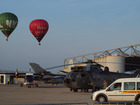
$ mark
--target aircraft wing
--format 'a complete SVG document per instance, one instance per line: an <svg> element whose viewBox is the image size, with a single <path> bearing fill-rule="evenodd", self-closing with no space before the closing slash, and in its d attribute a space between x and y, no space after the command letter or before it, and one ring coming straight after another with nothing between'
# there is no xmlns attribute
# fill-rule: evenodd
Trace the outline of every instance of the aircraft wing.
<svg viewBox="0 0 140 105"><path fill-rule="evenodd" d="M67 74L68 72L60 70L58 73L60 73Z"/></svg>

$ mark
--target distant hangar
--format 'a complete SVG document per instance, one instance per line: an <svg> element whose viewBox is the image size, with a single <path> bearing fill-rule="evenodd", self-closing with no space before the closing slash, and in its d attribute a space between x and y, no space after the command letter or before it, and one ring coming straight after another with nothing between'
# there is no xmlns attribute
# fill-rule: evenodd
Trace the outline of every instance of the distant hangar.
<svg viewBox="0 0 140 105"><path fill-rule="evenodd" d="M8 70L0 70L0 84L19 84L24 82L26 72L25 74L25 72L18 72L18 70L14 71ZM18 76L19 74L20 73L20 76Z"/></svg>
<svg viewBox="0 0 140 105"><path fill-rule="evenodd" d="M68 58L64 59L64 65L72 64L67 67L65 65L64 71L70 71L71 69L71 67L76 66L84 66L87 65L81 62L85 62L90 59L91 60L96 62L104 66L105 66L109 67L109 71L114 72L125 73L123 72L135 70L140 68L140 51L138 49L140 48L140 44L137 44L135 45L124 47L108 50L97 52L89 54L82 55ZM78 65L76 64L79 63Z"/></svg>

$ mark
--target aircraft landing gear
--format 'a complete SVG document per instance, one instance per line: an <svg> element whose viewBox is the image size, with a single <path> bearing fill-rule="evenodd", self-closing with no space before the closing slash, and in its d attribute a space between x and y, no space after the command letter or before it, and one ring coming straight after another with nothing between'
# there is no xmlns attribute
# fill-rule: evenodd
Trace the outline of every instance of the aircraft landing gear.
<svg viewBox="0 0 140 105"><path fill-rule="evenodd" d="M23 85L24 84L21 84L21 88Z"/></svg>
<svg viewBox="0 0 140 105"><path fill-rule="evenodd" d="M38 87L38 84L36 84L36 87Z"/></svg>
<svg viewBox="0 0 140 105"><path fill-rule="evenodd" d="M84 92L88 92L88 89L84 89Z"/></svg>
<svg viewBox="0 0 140 105"><path fill-rule="evenodd" d="M31 85L28 85L28 88L31 88Z"/></svg>
<svg viewBox="0 0 140 105"><path fill-rule="evenodd" d="M75 92L78 92L78 89L76 88L72 90Z"/></svg>

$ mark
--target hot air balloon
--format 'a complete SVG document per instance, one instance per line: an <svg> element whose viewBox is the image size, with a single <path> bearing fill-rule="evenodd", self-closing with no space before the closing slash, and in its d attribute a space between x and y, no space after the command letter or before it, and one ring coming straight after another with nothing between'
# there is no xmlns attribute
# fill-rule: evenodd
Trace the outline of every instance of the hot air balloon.
<svg viewBox="0 0 140 105"><path fill-rule="evenodd" d="M13 32L16 27L18 23L18 19L16 15L12 13L8 12L6 12L1 14L0 15L0 29L7 38L6 40L8 41L8 38L12 32Z"/></svg>
<svg viewBox="0 0 140 105"><path fill-rule="evenodd" d="M29 28L31 32L37 40L39 43L40 46L40 42L47 32L49 27L49 25L47 21L42 19L37 19L35 20L34 20L30 23Z"/></svg>

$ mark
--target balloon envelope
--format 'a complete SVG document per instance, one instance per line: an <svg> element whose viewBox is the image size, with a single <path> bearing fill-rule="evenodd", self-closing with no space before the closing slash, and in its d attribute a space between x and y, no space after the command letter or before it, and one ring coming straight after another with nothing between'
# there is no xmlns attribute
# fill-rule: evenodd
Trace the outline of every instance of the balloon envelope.
<svg viewBox="0 0 140 105"><path fill-rule="evenodd" d="M0 29L7 38L9 37L12 32L13 32L16 27L18 23L18 19L16 15L12 13L8 12L0 14Z"/></svg>
<svg viewBox="0 0 140 105"><path fill-rule="evenodd" d="M31 32L38 41L39 42L40 42L47 32L49 28L49 25L47 21L42 19L37 19L35 20L34 20L30 23L29 28Z"/></svg>

